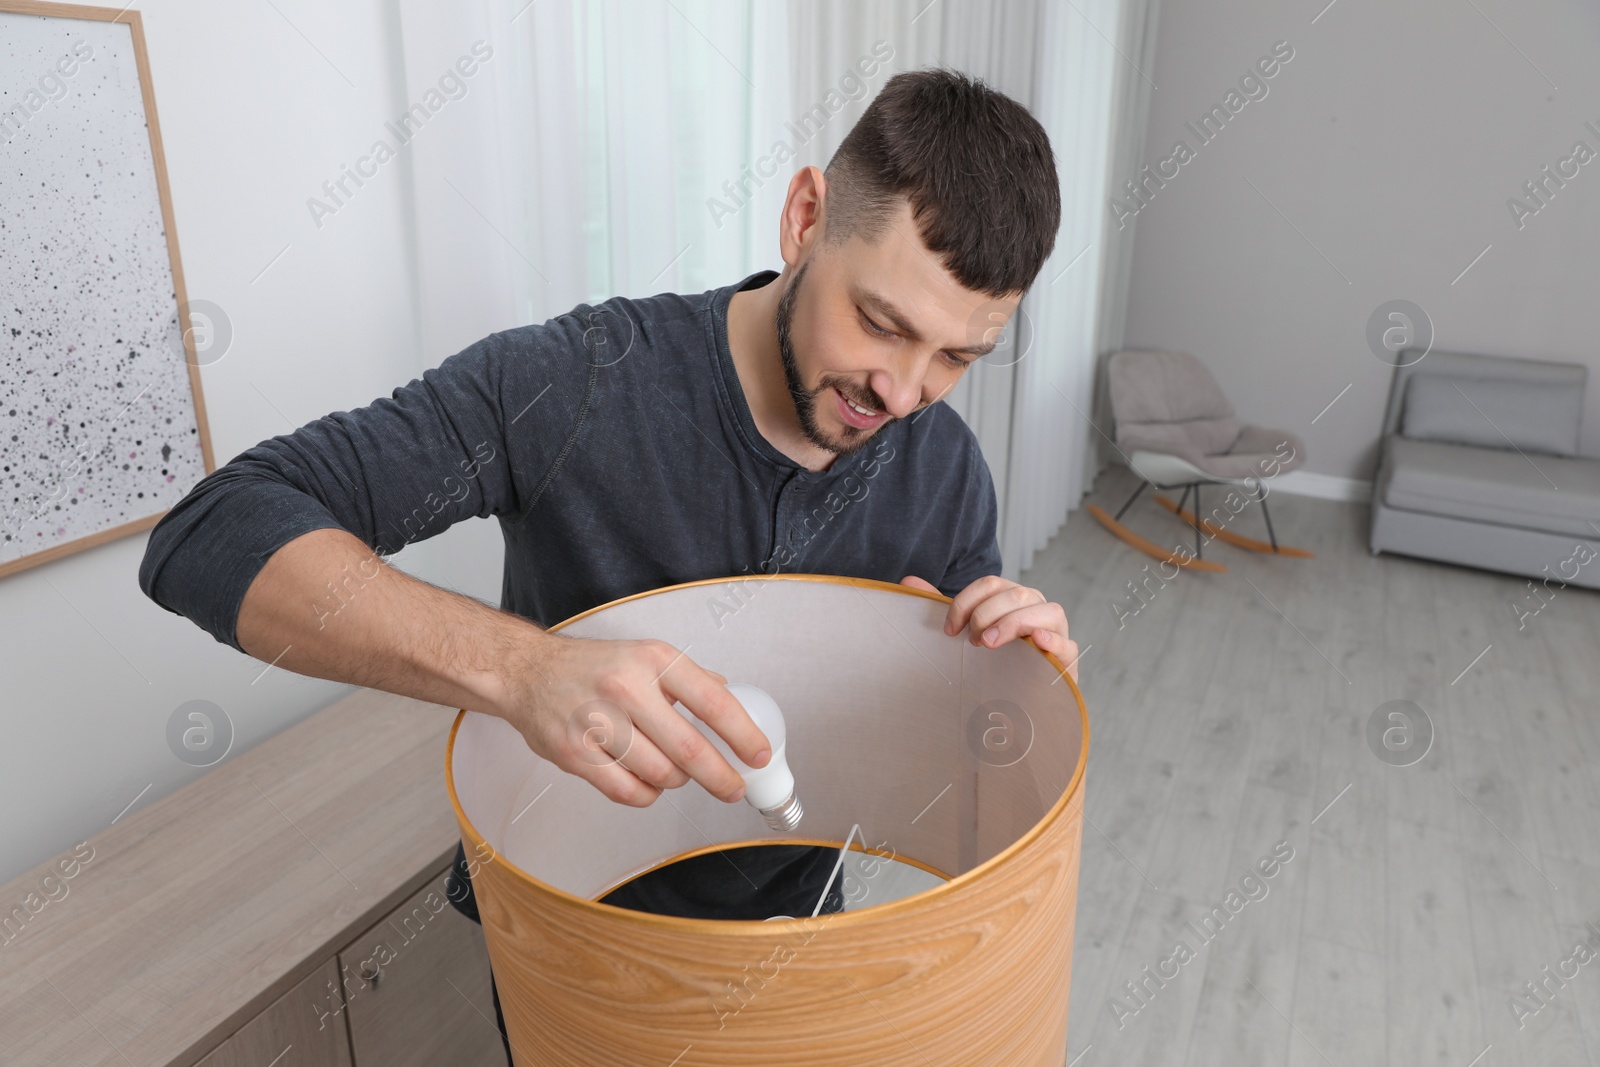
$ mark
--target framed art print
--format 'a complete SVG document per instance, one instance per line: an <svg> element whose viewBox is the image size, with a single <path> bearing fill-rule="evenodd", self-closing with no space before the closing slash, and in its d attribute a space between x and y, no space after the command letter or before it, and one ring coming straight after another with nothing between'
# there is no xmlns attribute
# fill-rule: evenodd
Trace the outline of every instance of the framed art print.
<svg viewBox="0 0 1600 1067"><path fill-rule="evenodd" d="M0 0L0 577L153 526L199 479L214 469L190 308L185 290L140 14L135 11L19 0Z"/></svg>

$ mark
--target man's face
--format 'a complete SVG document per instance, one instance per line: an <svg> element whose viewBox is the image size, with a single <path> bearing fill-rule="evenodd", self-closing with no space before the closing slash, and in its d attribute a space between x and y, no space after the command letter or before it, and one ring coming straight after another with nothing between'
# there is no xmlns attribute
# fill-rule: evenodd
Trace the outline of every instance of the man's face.
<svg viewBox="0 0 1600 1067"><path fill-rule="evenodd" d="M1021 294L999 299L963 287L922 243L907 203L902 200L883 235L872 245L855 235L838 247L818 242L808 250L777 306L777 334L785 376L805 437L816 446L843 456L859 450L887 422L908 416L948 394L967 367L991 349L1015 309Z"/></svg>

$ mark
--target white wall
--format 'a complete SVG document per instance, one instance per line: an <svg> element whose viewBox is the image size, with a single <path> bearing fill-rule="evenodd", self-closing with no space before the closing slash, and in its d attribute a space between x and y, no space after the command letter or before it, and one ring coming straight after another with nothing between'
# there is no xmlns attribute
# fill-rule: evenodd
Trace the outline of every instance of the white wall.
<svg viewBox="0 0 1600 1067"><path fill-rule="evenodd" d="M1600 93L1600 9L1589 0L1444 0L1300 2L1164 0L1144 163L1154 166L1180 137L1199 145L1188 130L1275 41L1288 40L1295 57L1267 84L1268 96L1249 103L1139 210L1126 345L1187 349L1205 360L1245 420L1297 430L1308 439L1308 470L1346 478L1369 479L1391 371L1367 349L1367 317L1386 300L1407 298L1427 310L1436 328L1435 348L1585 362L1592 368L1582 451L1600 455L1600 260L1600 160L1587 164L1519 231L1505 202L1582 140L1600 153ZM1347 384L1352 387L1325 415L1317 415ZM1491 249L1458 281L1454 281L1487 245Z"/></svg>
<svg viewBox="0 0 1600 1067"><path fill-rule="evenodd" d="M500 238L464 205L459 227L415 233L408 186L419 154L427 176L450 198L436 156L454 158L442 172L482 205L494 203L473 150L494 101L492 62L405 147L319 228L305 205L323 183L365 153L383 129L479 37L464 10L446 25L429 27L432 47L415 49L416 78L403 73L400 16L379 0L325 5L303 0L224 6L189 0L153 0L135 5L143 17L188 294L220 304L231 317L235 340L223 359L203 369L203 388L218 465L255 443L336 410L365 405L485 334L515 324ZM0 788L0 880L8 879L204 773L179 761L166 745L166 721L176 707L195 698L213 701L232 719L235 755L346 693L346 687L264 668L145 598L136 582L147 534L141 533L0 579L0 720L6 730ZM407 549L394 560L414 574L498 604L502 546L495 523L476 521Z"/></svg>

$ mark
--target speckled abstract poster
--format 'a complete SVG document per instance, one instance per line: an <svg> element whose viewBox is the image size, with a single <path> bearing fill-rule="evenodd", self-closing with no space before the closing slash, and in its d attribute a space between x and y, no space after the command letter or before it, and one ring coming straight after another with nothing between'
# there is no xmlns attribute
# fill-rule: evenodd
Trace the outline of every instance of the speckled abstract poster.
<svg viewBox="0 0 1600 1067"><path fill-rule="evenodd" d="M0 12L0 469L0 575L148 526L207 473L204 421L179 326L173 247L169 246L133 31L128 23Z"/></svg>

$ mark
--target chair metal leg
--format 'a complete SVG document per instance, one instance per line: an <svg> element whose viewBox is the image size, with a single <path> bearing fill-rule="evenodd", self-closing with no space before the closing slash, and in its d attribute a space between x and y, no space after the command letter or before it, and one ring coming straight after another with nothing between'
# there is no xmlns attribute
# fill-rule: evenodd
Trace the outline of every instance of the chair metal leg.
<svg viewBox="0 0 1600 1067"><path fill-rule="evenodd" d="M1257 552L1297 558L1312 558L1313 552L1279 543L1266 501L1264 487L1258 490L1244 489L1250 499L1261 503L1270 542L1244 536L1215 523L1202 515L1201 486L1217 483L1205 482L1185 484L1182 499L1176 503L1159 493L1155 498L1162 507L1175 514L1183 521L1196 526L1196 544L1191 564L1199 559L1204 543L1211 540L1222 540L1233 546ZM1193 512L1185 511L1190 492L1194 493ZM1104 516L1103 522L1110 521L1110 516Z"/></svg>
<svg viewBox="0 0 1600 1067"><path fill-rule="evenodd" d="M1258 497L1258 500L1262 508L1273 552L1277 553L1279 550L1266 502L1266 495L1263 488Z"/></svg>
<svg viewBox="0 0 1600 1067"><path fill-rule="evenodd" d="M1115 515L1114 520L1119 521L1129 508L1149 485L1149 481L1142 481L1133 493Z"/></svg>
<svg viewBox="0 0 1600 1067"><path fill-rule="evenodd" d="M1202 512L1200 483L1193 483L1195 510L1194 509L1195 553L1197 559L1202 558L1201 535L1201 518Z"/></svg>

